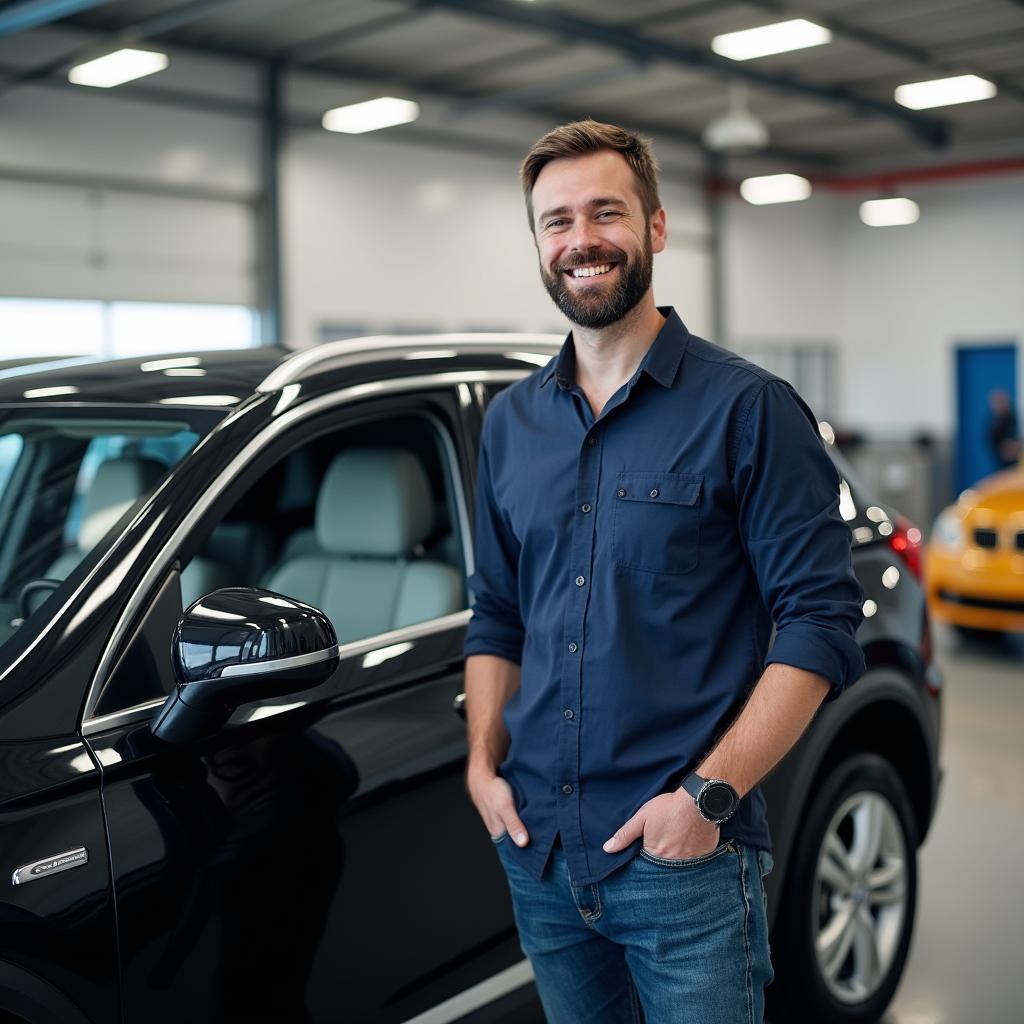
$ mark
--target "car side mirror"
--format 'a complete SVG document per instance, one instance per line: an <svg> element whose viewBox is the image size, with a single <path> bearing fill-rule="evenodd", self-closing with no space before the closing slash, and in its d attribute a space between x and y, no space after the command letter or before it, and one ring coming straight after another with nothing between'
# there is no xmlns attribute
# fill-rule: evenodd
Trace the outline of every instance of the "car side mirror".
<svg viewBox="0 0 1024 1024"><path fill-rule="evenodd" d="M177 684L150 725L154 736L179 745L214 733L221 729L236 708L242 704L305 690L325 682L340 663L337 635L329 618L316 608L280 594L255 588L224 588L202 597L185 610L174 635L172 656Z"/></svg>

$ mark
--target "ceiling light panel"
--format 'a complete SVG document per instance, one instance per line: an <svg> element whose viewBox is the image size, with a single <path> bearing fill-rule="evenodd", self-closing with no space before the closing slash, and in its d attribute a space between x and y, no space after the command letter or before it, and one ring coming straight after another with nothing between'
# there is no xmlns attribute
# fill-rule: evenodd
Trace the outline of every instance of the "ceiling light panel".
<svg viewBox="0 0 1024 1024"><path fill-rule="evenodd" d="M811 195L811 184L806 178L793 174L779 174L747 178L740 185L740 194L748 202L755 205L763 205L798 201L806 199Z"/></svg>
<svg viewBox="0 0 1024 1024"><path fill-rule="evenodd" d="M871 200L861 203L859 213L861 221L868 226L896 226L913 224L919 219L920 211L917 203L912 200L905 198L892 197L883 199Z"/></svg>
<svg viewBox="0 0 1024 1024"><path fill-rule="evenodd" d="M125 48L73 67L68 71L68 80L75 84L101 88L110 88L164 70L170 62L167 55L159 52Z"/></svg>
<svg viewBox="0 0 1024 1024"><path fill-rule="evenodd" d="M994 97L997 91L996 86L991 82L975 75L964 75L955 77L905 84L895 88L895 98L897 102L906 107L916 110L982 100Z"/></svg>
<svg viewBox="0 0 1024 1024"><path fill-rule="evenodd" d="M710 48L717 54L738 61L820 45L830 42L833 36L829 30L806 19L796 19L788 21L713 37Z"/></svg>
<svg viewBox="0 0 1024 1024"><path fill-rule="evenodd" d="M394 97L381 97L373 100L332 109L323 114L322 125L326 130L351 134L358 134L412 122L419 118L420 106L412 101Z"/></svg>

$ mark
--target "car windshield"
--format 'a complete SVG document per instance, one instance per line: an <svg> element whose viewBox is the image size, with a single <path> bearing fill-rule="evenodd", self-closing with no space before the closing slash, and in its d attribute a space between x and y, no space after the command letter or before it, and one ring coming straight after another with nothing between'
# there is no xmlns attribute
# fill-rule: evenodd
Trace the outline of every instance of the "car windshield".
<svg viewBox="0 0 1024 1024"><path fill-rule="evenodd" d="M169 471L216 422L217 416L159 410L29 409L0 409L0 671L40 632L63 605L62 596L73 584L76 571L87 559L93 564L119 535L118 524L124 524Z"/></svg>

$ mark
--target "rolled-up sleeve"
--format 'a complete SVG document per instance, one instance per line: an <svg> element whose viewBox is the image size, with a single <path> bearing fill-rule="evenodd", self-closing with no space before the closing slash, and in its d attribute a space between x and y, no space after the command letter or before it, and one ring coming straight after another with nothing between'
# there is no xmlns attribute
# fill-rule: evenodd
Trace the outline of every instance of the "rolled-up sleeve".
<svg viewBox="0 0 1024 1024"><path fill-rule="evenodd" d="M474 571L466 580L473 596L472 613L464 644L464 656L475 654L492 654L520 664L525 633L518 600L518 565L520 546L503 511L499 508L494 495L491 462L492 435L498 399L488 409L483 429L478 464L475 503Z"/></svg>
<svg viewBox="0 0 1024 1024"><path fill-rule="evenodd" d="M737 503L740 537L755 575L763 600L776 625L776 637L765 663L781 663L816 673L832 684L827 700L834 699L864 672L864 658L854 635L862 620L863 591L852 569L851 532L839 513L840 478L820 439L814 415L786 381L767 381L749 404L734 440L733 485Z"/></svg>

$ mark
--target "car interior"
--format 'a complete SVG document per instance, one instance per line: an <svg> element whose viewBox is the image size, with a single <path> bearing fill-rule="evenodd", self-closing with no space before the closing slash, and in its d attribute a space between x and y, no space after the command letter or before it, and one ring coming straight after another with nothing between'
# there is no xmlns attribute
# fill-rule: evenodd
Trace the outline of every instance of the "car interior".
<svg viewBox="0 0 1024 1024"><path fill-rule="evenodd" d="M435 429L419 417L361 425L315 439L279 461L240 497L182 571L182 601L185 608L204 594L224 586L259 586L311 604L327 613L343 643L449 614L466 607L464 568L451 476Z"/></svg>

